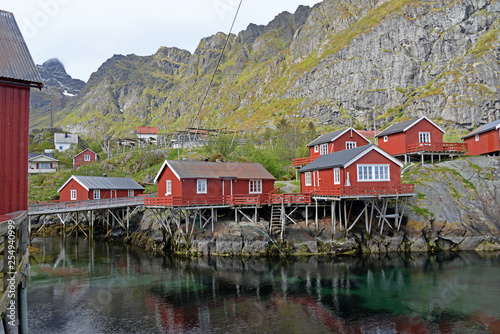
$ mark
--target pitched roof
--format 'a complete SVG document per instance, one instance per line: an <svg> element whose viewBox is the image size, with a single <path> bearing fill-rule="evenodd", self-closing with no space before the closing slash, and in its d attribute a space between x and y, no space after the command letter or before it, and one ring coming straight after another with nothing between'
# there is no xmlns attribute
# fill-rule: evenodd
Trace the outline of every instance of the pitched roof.
<svg viewBox="0 0 500 334"><path fill-rule="evenodd" d="M74 159L84 153L88 151L89 151L95 154L96 157L98 157L98 154L91 150L92 149L87 148L85 149L74 156L72 159Z"/></svg>
<svg viewBox="0 0 500 334"><path fill-rule="evenodd" d="M469 138L469 137L477 135L483 133L493 130L496 130L500 128L500 119L498 120L497 120L479 127L476 129L472 131L463 137L461 138L464 139Z"/></svg>
<svg viewBox="0 0 500 334"><path fill-rule="evenodd" d="M22 35L17 24L13 14L6 11L0 10L0 78L19 81L41 88L43 84L41 77L35 65Z"/></svg>
<svg viewBox="0 0 500 334"><path fill-rule="evenodd" d="M397 133L404 132L405 132L413 126L418 123L422 120L425 119L437 128L442 132L445 133L445 131L438 126L433 122L431 120L424 116L421 117L417 119L414 119L393 124L386 129L375 136L376 138L381 137Z"/></svg>
<svg viewBox="0 0 500 334"><path fill-rule="evenodd" d="M360 133L353 128L351 126L350 128L344 129L339 130L327 133L322 135L307 145L307 147L309 147L326 143L332 142L334 141L348 131L351 130L355 132L366 140L367 144L368 143L370 142Z"/></svg>
<svg viewBox="0 0 500 334"><path fill-rule="evenodd" d="M164 162L163 166L160 169L154 181L156 183L163 171L167 165L174 173L178 179L207 179L222 178L245 179L266 179L275 180L275 177L266 170L261 164L257 163L211 162L189 161L179 161L169 160Z"/></svg>
<svg viewBox="0 0 500 334"><path fill-rule="evenodd" d="M137 127L137 134L158 134L158 127Z"/></svg>
<svg viewBox="0 0 500 334"><path fill-rule="evenodd" d="M55 159L53 153L29 153L28 156L28 160L30 160L39 156L43 156L48 158Z"/></svg>
<svg viewBox="0 0 500 334"><path fill-rule="evenodd" d="M87 190L127 190L144 190L144 188L131 178L113 177L106 177L84 176L77 176L73 175L59 188L58 193L73 179L83 186Z"/></svg>
<svg viewBox="0 0 500 334"><path fill-rule="evenodd" d="M59 133L55 133L54 136L54 143L60 143L58 144L65 143L74 144L78 144L78 136L77 134Z"/></svg>
<svg viewBox="0 0 500 334"><path fill-rule="evenodd" d="M385 156L385 157L394 162L402 167L403 166L401 162L374 144L362 146L353 149L345 150L323 155L316 159L298 171L302 173L315 170L319 170L331 168L342 167L346 167L353 163L357 160L371 151L374 150Z"/></svg>

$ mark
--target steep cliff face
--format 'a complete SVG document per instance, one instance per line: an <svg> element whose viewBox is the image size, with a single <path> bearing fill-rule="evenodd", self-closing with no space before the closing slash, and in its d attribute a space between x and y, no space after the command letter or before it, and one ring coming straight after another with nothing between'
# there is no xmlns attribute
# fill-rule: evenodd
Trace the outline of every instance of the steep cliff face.
<svg viewBox="0 0 500 334"><path fill-rule="evenodd" d="M325 0L312 8L300 6L294 14L283 12L266 26L250 25L236 36L219 33L203 39L194 53L172 48L162 48L154 56L140 57L132 55L112 57L94 73L70 113L60 124L67 129L94 131L93 119L99 119L99 124L105 124L107 134L118 134L130 131L140 124L156 125L165 130L195 123L207 126L234 126L250 128L273 124L276 117L296 117L337 126L348 124L380 128L397 119L425 115L439 122L444 127L463 131L500 117L500 100L498 96L500 84L499 48L500 2L495 0L448 0L442 1L376 0ZM215 69L224 49L217 73ZM124 125L114 126L119 121L124 121Z"/></svg>

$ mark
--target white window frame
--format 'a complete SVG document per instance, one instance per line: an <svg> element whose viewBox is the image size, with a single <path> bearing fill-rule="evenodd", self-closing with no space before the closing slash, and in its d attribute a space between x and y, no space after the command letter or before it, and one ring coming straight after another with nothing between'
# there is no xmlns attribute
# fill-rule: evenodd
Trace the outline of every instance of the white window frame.
<svg viewBox="0 0 500 334"><path fill-rule="evenodd" d="M328 154L328 144L321 144L320 147L320 155L324 155Z"/></svg>
<svg viewBox="0 0 500 334"><path fill-rule="evenodd" d="M314 153L318 153L319 151L319 147L320 146L316 145L314 147Z"/></svg>
<svg viewBox="0 0 500 334"><path fill-rule="evenodd" d="M249 193L252 194L258 194L262 193L262 180L250 180L249 183Z"/></svg>
<svg viewBox="0 0 500 334"><path fill-rule="evenodd" d="M479 134L476 134L475 137L475 141L479 141Z"/></svg>
<svg viewBox="0 0 500 334"><path fill-rule="evenodd" d="M383 139L384 142L388 142L388 136L384 136Z"/></svg>
<svg viewBox="0 0 500 334"><path fill-rule="evenodd" d="M390 164L358 164L357 167L357 182L383 182L390 181Z"/></svg>
<svg viewBox="0 0 500 334"><path fill-rule="evenodd" d="M135 191L133 190L128 190L128 197L134 197L135 193Z"/></svg>
<svg viewBox="0 0 500 334"><path fill-rule="evenodd" d="M357 142L349 141L348 141L346 143L346 150L351 149L353 149L357 147Z"/></svg>
<svg viewBox="0 0 500 334"><path fill-rule="evenodd" d="M339 185L340 183L340 168L334 168L333 172L334 174L334 183L335 185Z"/></svg>
<svg viewBox="0 0 500 334"><path fill-rule="evenodd" d="M84 155L84 161L86 162L90 162L91 160L91 159L90 155Z"/></svg>
<svg viewBox="0 0 500 334"><path fill-rule="evenodd" d="M312 177L311 172L306 172L305 175L305 186L311 186L312 184Z"/></svg>
<svg viewBox="0 0 500 334"><path fill-rule="evenodd" d="M100 190L93 190L93 199L100 199Z"/></svg>
<svg viewBox="0 0 500 334"><path fill-rule="evenodd" d="M171 184L172 186L172 181L170 180L166 180L166 191L165 196L171 195L172 193L172 189Z"/></svg>
<svg viewBox="0 0 500 334"><path fill-rule="evenodd" d="M77 190L75 189L71 189L70 193L71 199L72 200L77 200Z"/></svg>
<svg viewBox="0 0 500 334"><path fill-rule="evenodd" d="M431 133L429 132L419 132L419 143L431 143Z"/></svg>
<svg viewBox="0 0 500 334"><path fill-rule="evenodd" d="M207 194L207 179L198 179L197 182L197 194Z"/></svg>

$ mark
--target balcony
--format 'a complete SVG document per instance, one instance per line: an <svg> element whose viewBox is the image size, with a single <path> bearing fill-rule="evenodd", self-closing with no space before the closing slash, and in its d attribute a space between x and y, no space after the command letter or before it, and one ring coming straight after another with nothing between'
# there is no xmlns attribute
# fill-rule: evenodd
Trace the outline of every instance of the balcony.
<svg viewBox="0 0 500 334"><path fill-rule="evenodd" d="M440 153L463 153L467 152L467 144L463 143L420 143L407 146L407 153L431 152Z"/></svg>
<svg viewBox="0 0 500 334"><path fill-rule="evenodd" d="M301 158L293 159L292 162L293 167L299 167L307 165L316 159L316 157L303 157L305 158Z"/></svg>

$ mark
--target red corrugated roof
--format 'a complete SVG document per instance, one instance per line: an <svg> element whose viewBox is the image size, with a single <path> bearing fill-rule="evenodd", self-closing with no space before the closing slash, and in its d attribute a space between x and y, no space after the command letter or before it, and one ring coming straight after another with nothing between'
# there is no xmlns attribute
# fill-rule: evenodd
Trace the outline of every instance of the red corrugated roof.
<svg viewBox="0 0 500 334"><path fill-rule="evenodd" d="M137 127L137 133L140 134L158 134L158 128L156 127Z"/></svg>

